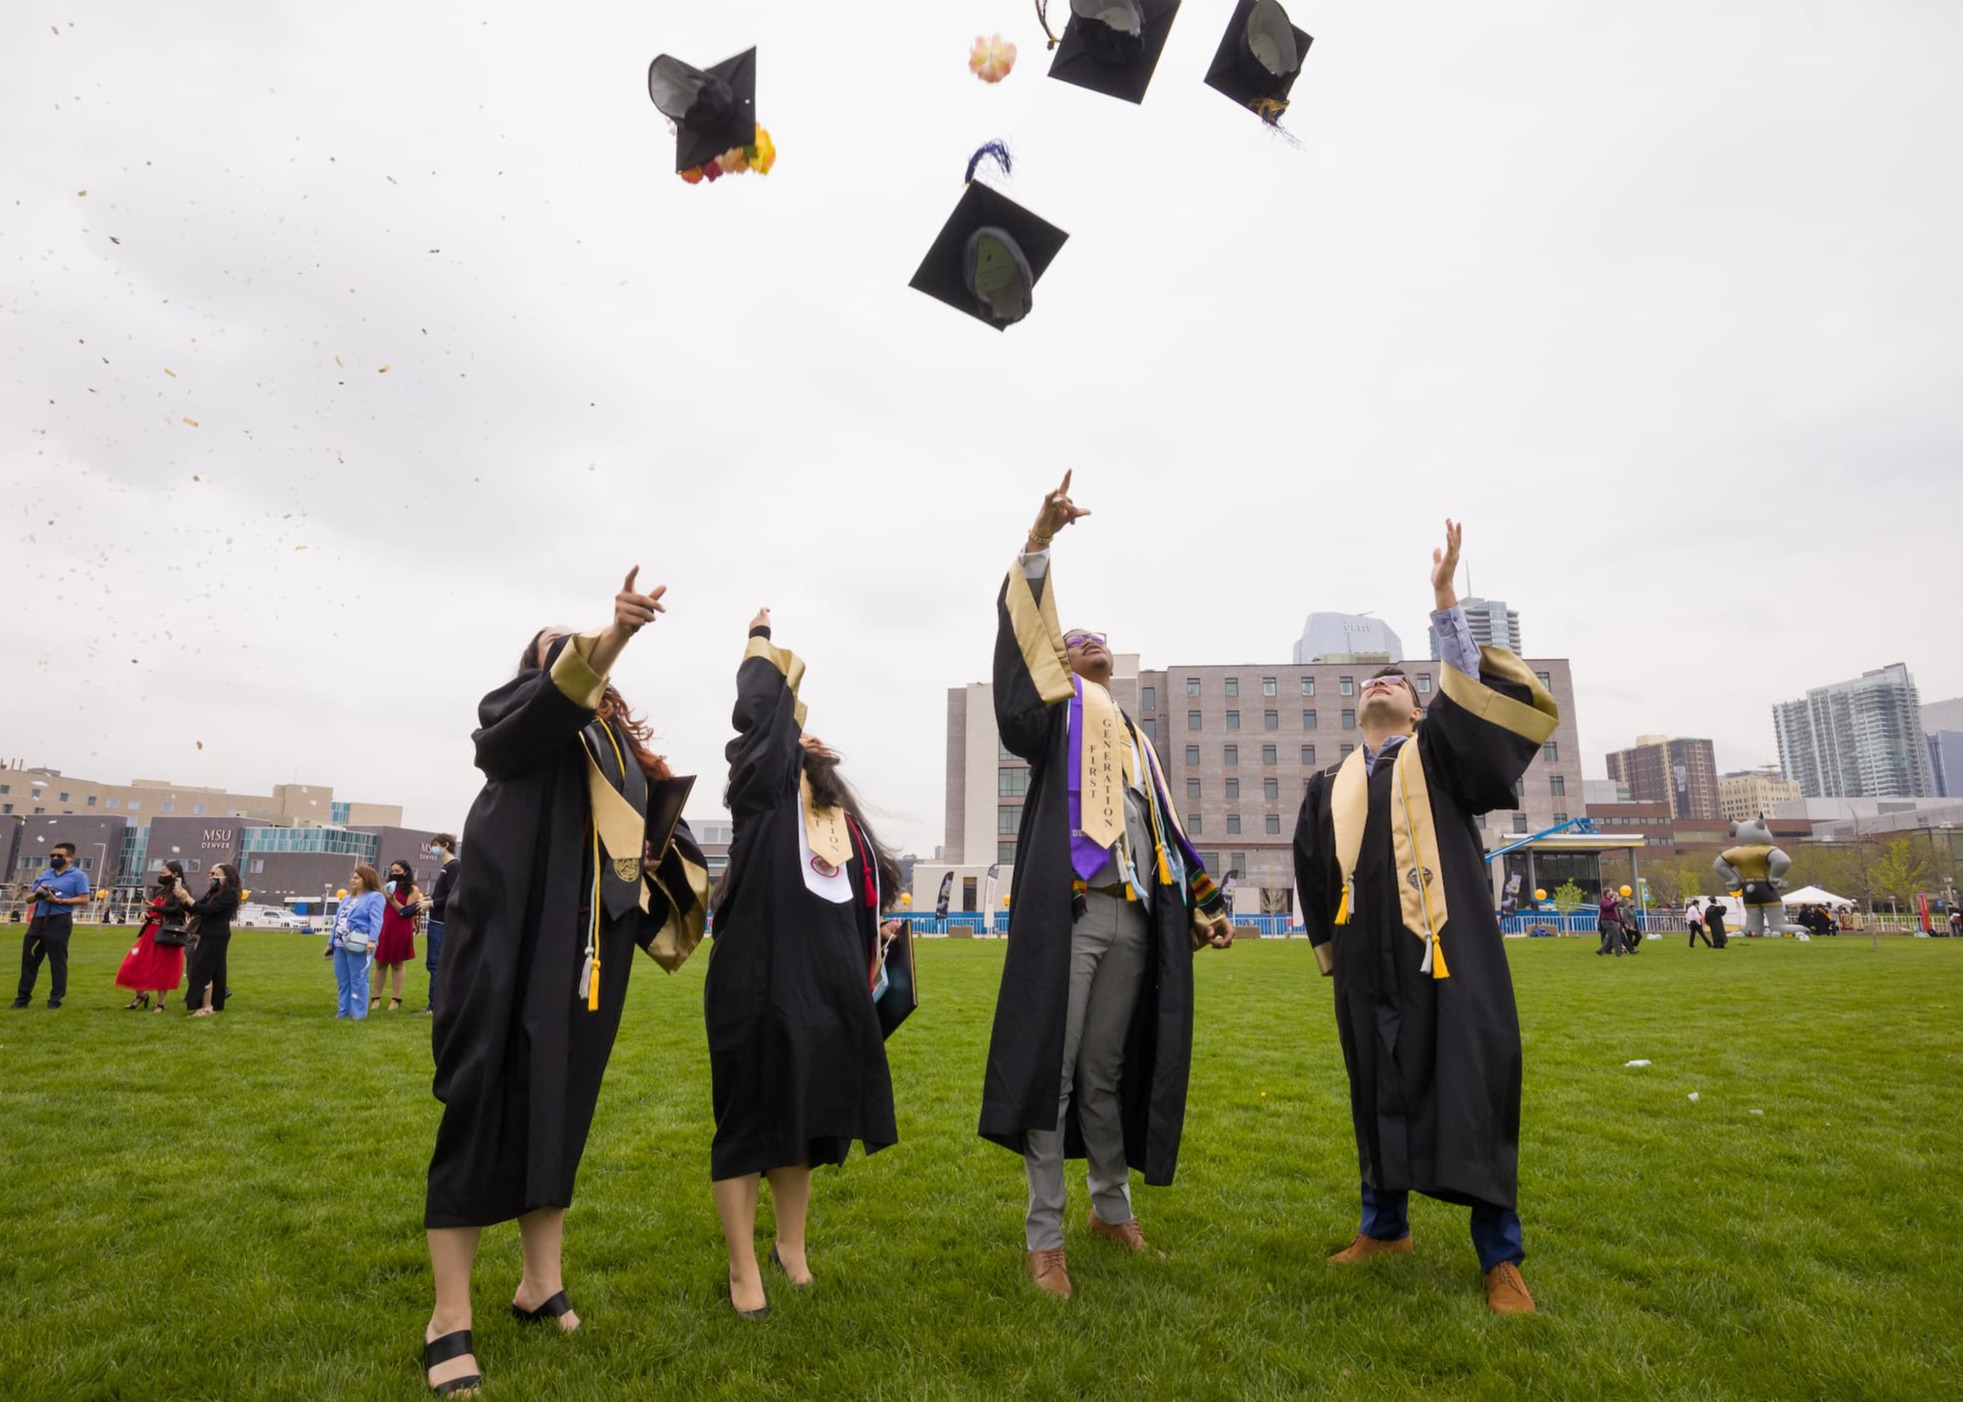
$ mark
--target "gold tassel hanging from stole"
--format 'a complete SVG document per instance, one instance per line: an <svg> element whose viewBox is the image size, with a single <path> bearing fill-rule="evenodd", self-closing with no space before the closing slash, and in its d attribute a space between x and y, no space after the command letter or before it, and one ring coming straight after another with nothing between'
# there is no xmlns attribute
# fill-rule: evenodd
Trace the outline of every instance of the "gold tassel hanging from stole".
<svg viewBox="0 0 1963 1402"><path fill-rule="evenodd" d="M599 1006L600 966L598 935L601 912L601 896L600 843L597 824L591 830L591 853L593 864L593 882L590 899L590 916L585 954L579 982L579 996L583 998L589 1012L597 1011Z"/></svg>
<svg viewBox="0 0 1963 1402"><path fill-rule="evenodd" d="M1435 980L1450 978L1439 935L1441 919L1434 916L1431 887L1436 877L1425 858L1436 855L1435 839L1431 830L1428 789L1421 774L1420 782L1425 794L1424 822L1421 827L1416 819L1411 801L1405 750L1409 752L1409 762L1420 765L1415 738L1405 742L1396 758L1394 774L1399 786L1404 821L1402 825L1394 824L1394 840L1401 870L1409 860L1405 885L1415 882L1427 946L1420 968ZM1408 907L1411 903L1407 895L1404 904Z"/></svg>

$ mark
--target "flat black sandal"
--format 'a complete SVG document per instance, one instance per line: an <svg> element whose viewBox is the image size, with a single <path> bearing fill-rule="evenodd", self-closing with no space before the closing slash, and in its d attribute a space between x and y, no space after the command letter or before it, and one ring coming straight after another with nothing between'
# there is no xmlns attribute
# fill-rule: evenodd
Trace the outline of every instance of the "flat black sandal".
<svg viewBox="0 0 1963 1402"><path fill-rule="evenodd" d="M462 1356L475 1354L470 1329L451 1333L426 1342L423 1349L423 1364L426 1375L436 1366ZM475 1390L482 1386L481 1374L469 1374L438 1384L430 1384L429 1389L433 1394L444 1395Z"/></svg>
<svg viewBox="0 0 1963 1402"><path fill-rule="evenodd" d="M514 1319L522 1323L539 1323L557 1319L573 1310L565 1290L560 1290L535 1309L528 1311L513 1302L510 1308Z"/></svg>

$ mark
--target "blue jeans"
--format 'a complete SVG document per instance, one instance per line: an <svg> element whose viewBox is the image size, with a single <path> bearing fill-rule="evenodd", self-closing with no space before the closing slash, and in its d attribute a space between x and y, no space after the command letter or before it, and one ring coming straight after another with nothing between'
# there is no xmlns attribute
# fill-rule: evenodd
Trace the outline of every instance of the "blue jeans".
<svg viewBox="0 0 1963 1402"><path fill-rule="evenodd" d="M427 922L425 942L426 954L426 967L430 980L427 1001L433 1008L434 1001L435 980L440 963L444 937L444 921L432 919Z"/></svg>
<svg viewBox="0 0 1963 1402"><path fill-rule="evenodd" d="M1519 1264L1525 1256L1521 1221L1515 1210L1480 1203L1471 1208L1471 1235L1483 1273L1504 1262ZM1409 1192L1380 1191L1364 1183L1361 1187L1362 1204L1360 1234L1379 1240L1395 1240L1410 1234L1408 1215Z"/></svg>
<svg viewBox="0 0 1963 1402"><path fill-rule="evenodd" d="M338 1015L362 1020L367 1016L369 1001L369 982L372 959L372 948L357 953L337 946L332 954L338 989Z"/></svg>

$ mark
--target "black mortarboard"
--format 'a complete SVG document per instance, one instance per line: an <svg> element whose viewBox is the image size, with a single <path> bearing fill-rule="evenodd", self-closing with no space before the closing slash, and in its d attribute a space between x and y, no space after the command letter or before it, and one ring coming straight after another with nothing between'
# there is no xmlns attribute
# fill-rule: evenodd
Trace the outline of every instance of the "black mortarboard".
<svg viewBox="0 0 1963 1402"><path fill-rule="evenodd" d="M756 140L755 90L757 50L753 47L703 71L663 53L650 64L648 83L651 101L677 125L677 172L701 166L734 148L751 146Z"/></svg>
<svg viewBox="0 0 1963 1402"><path fill-rule="evenodd" d="M1025 317L1031 308L1033 288L1069 236L992 188L972 180L973 162L968 187L908 285L1001 330Z"/></svg>
<svg viewBox="0 0 1963 1402"><path fill-rule="evenodd" d="M1313 40L1307 33L1294 27L1278 0L1240 0L1205 79L1207 84L1274 124L1288 105L1288 96Z"/></svg>
<svg viewBox="0 0 1963 1402"><path fill-rule="evenodd" d="M1049 76L1136 104L1143 101L1181 0L1070 0L1072 15L1058 44Z"/></svg>

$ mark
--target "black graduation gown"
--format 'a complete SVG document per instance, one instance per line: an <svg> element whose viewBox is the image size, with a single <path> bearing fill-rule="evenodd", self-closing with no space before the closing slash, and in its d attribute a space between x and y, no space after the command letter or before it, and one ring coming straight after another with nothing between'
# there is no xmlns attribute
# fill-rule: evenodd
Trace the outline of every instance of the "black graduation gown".
<svg viewBox="0 0 1963 1402"><path fill-rule="evenodd" d="M445 1105L428 1174L425 1221L428 1229L491 1225L541 1208L569 1206L603 1076L617 1034L636 944L648 944L673 913L659 891L650 891L650 912L631 909L619 919L603 916L599 933L601 997L597 1012L578 996L593 878L587 758L579 735L596 713L567 695L546 670L524 673L483 699L474 743L486 782L466 818L463 840L473 859L462 865L446 905L445 950L436 977L433 1024L434 1094ZM684 824L659 866L668 891L689 889L678 863L702 860Z"/></svg>
<svg viewBox="0 0 1963 1402"><path fill-rule="evenodd" d="M1553 727L1552 703L1513 655L1488 648L1478 683L1454 672L1444 693L1432 699L1415 739L1428 781L1442 885L1450 914L1439 938L1450 977L1440 980L1421 970L1427 944L1403 924L1391 826L1396 751L1379 761L1368 782L1368 817L1354 876L1355 907L1349 924L1333 924L1343 895L1331 800L1337 767L1311 776L1293 838L1297 887L1310 939L1333 957L1335 1015L1347 1069L1362 1180L1380 1190L1414 1190L1451 1203L1515 1207L1522 1070L1521 1042L1511 977L1474 814L1517 808L1514 786ZM1493 707L1482 702L1492 692L1519 706Z"/></svg>
<svg viewBox="0 0 1963 1402"><path fill-rule="evenodd" d="M1053 604L1044 600L1048 577L1027 583L1017 565L998 596L998 632L992 681L1001 743L1031 764L1012 875L1009 937L987 1060L978 1134L1015 1152L1024 1153L1027 1132L1057 1129L1069 987L1074 874L1070 854L1068 715L1072 686ZM1157 884L1149 922L1154 957L1148 962L1127 1037L1120 1090L1127 1163L1155 1187L1173 1182L1184 1121L1193 1037L1192 906L1214 911L1223 903L1203 871L1193 872L1187 888ZM1074 1100L1064 1127L1066 1157L1085 1156Z"/></svg>
<svg viewBox="0 0 1963 1402"><path fill-rule="evenodd" d="M712 1179L721 1180L793 1165L842 1165L855 1138L871 1154L897 1141L891 1079L869 982L879 921L877 904L868 902L867 852L855 827L852 858L846 867L853 898L839 905L806 888L801 853L801 710L794 689L802 668L791 653L769 646L767 630L759 630L739 669L728 796L734 827L704 994L715 1126L711 1155Z"/></svg>

